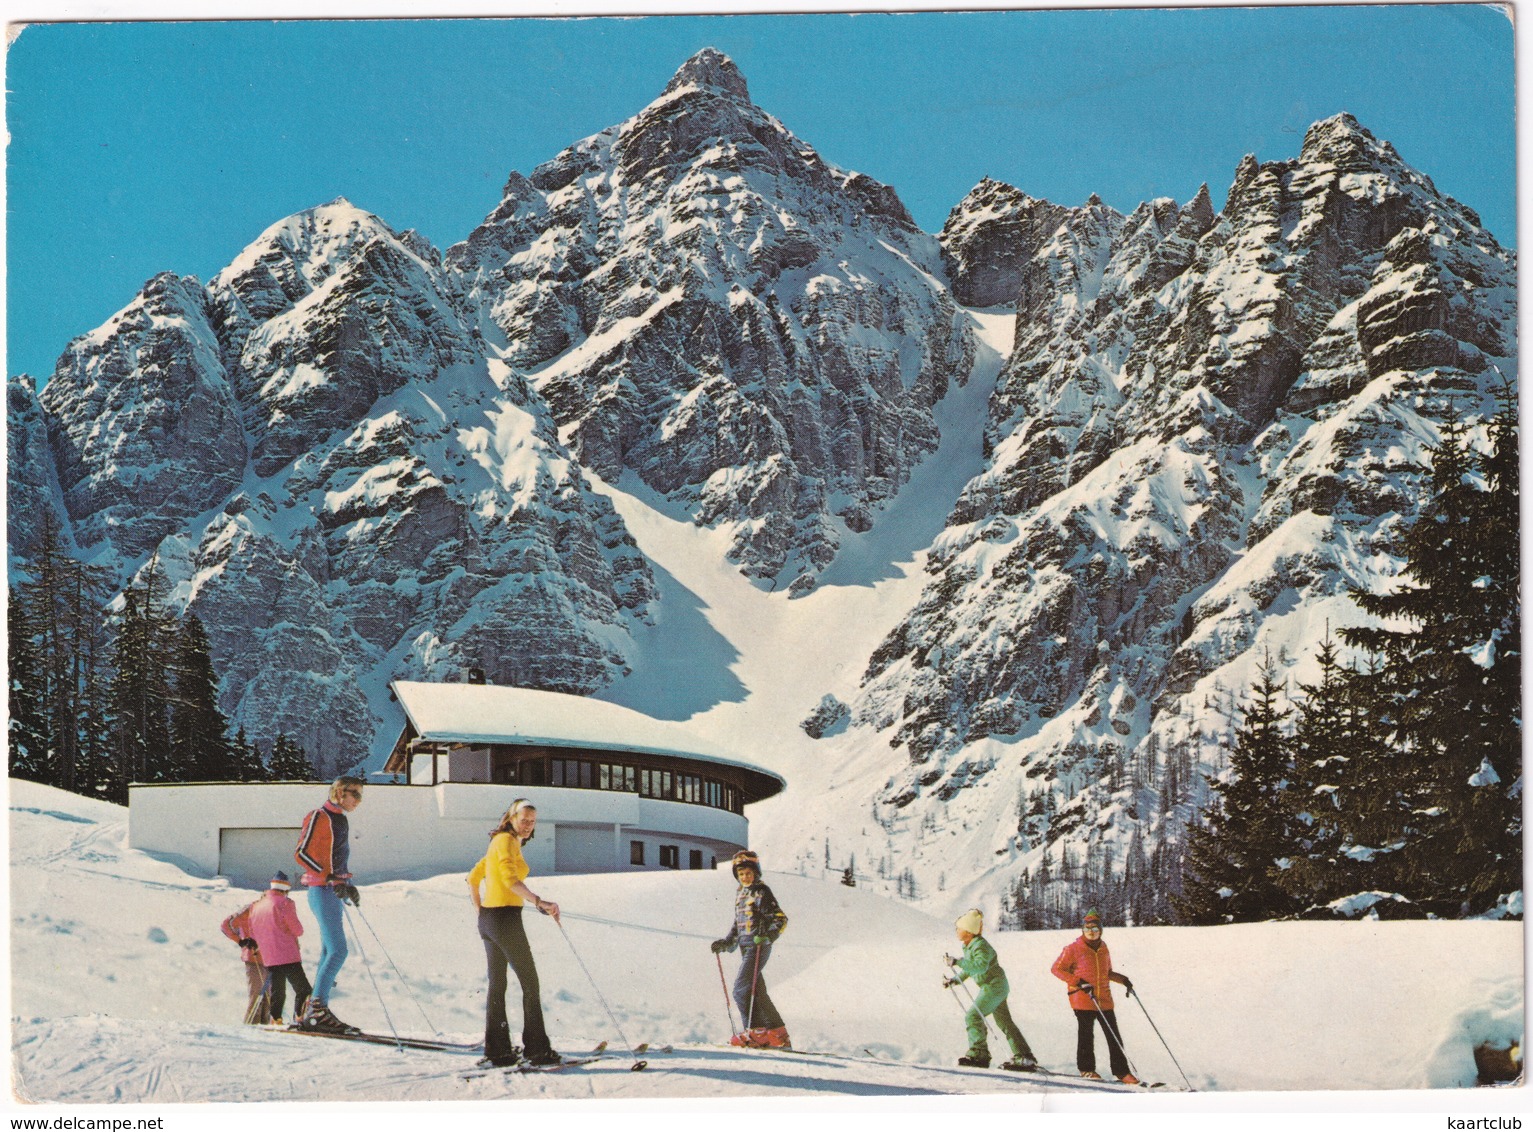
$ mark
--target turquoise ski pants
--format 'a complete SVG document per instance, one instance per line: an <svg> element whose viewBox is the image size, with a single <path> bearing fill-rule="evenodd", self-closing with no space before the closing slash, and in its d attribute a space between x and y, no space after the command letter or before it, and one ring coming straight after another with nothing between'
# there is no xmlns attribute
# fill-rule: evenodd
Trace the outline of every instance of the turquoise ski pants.
<svg viewBox="0 0 1533 1132"><path fill-rule="evenodd" d="M1010 1046L1013 1057L1018 1060L1033 1059L1034 1054L1012 1018L1007 1002L1010 987L1003 982L980 990L974 1004L967 1012L965 1018L969 1047L968 1056L989 1058L989 1053L984 1016L991 1015Z"/></svg>

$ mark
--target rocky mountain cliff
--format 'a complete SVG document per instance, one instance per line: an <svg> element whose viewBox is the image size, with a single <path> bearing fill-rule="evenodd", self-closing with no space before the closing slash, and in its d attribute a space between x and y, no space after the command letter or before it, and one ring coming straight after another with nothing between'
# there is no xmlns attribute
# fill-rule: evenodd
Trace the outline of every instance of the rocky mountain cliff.
<svg viewBox="0 0 1533 1132"><path fill-rule="evenodd" d="M773 704L820 735L770 758L840 774L814 801L863 862L896 851L923 890L961 873L974 900L1064 843L1116 864L1179 831L1222 758L1234 706L1264 654L1299 680L1325 632L1361 620L1346 587L1383 585L1399 570L1387 537L1414 513L1423 456L1447 413L1481 414L1497 365L1515 380L1515 260L1460 206L1347 114L1315 124L1294 160L1240 162L1222 212L1203 188L1185 203L1157 199L1123 214L1096 198L1064 207L986 179L955 208L939 238L918 232L892 188L833 166L754 103L735 64L709 49L688 60L649 107L507 182L500 204L446 254L341 199L278 222L208 283L163 273L105 325L69 343L41 394L25 376L8 387L10 554L22 563L50 512L79 551L129 579L152 563L208 628L228 713L262 744L287 731L332 771L386 748L394 737L386 687L390 677L456 678L471 665L500 682L591 694L651 660L667 679L691 658L646 657L643 644L713 632L701 654L721 660L778 647L799 677L823 659L785 646L721 636L680 585L667 590L592 474L665 518L717 530L760 610L810 593L837 553L878 543L866 538L893 497L951 510L925 557L925 591L868 657L860 684L827 671L806 704ZM908 486L978 357L974 326L998 323L996 307L1016 309L1014 343L988 402L979 475L925 496ZM886 560L864 568L855 581L889 576Z"/></svg>
<svg viewBox="0 0 1533 1132"><path fill-rule="evenodd" d="M68 516L66 535L125 580L152 560L207 625L229 715L262 744L284 729L329 767L344 765L393 739L379 730L390 676L455 677L472 665L497 681L589 694L631 667L634 625L650 620L654 576L609 504L587 487L583 467L615 481L629 471L698 523L725 526L740 569L769 588L807 591L848 532L864 531L938 439L931 409L973 358L968 323L943 284L937 242L917 230L892 189L831 165L750 101L744 78L728 58L708 49L685 63L653 105L507 184L505 200L447 256L342 199L277 222L209 283L162 273L109 322L69 344L39 399L13 385L12 555L24 555L46 506Z"/></svg>
<svg viewBox="0 0 1533 1132"><path fill-rule="evenodd" d="M1515 260L1459 205L1346 114L1313 125L1296 160L1239 163L1224 212L1215 217L1206 189L1185 205L1154 200L1125 217L1095 200L1067 211L1045 240L1032 238L1038 203L994 185L977 188L943 233L969 279L1016 280L1017 343L989 406L986 471L966 486L926 564L931 578L919 603L873 654L852 717L906 755L884 784L874 813L929 846L956 824L979 826L993 863L1013 872L1050 842L1101 843L1120 863L1135 830L1153 840L1182 817L1158 789L1171 754L1209 771L1219 767L1234 705L1269 650L1285 675L1303 675L1327 629L1363 622L1345 589L1385 585L1400 565L1386 552L1386 535L1413 514L1424 451L1446 413L1481 414L1498 365L1515 375ZM994 211L1015 210L1010 247L990 265L965 216L980 195ZM1198 801L1197 779L1177 801Z"/></svg>
<svg viewBox="0 0 1533 1132"><path fill-rule="evenodd" d="M207 628L227 711L252 739L267 745L283 730L305 747L326 773L364 758L377 741L387 679L407 674L456 679L472 665L494 680L589 693L627 669L633 622L646 620L654 589L649 568L605 499L592 493L538 397L485 347L454 280L429 244L340 199L273 225L209 284L162 274L107 325L70 343L41 397L48 441L75 539L91 555L128 573L152 565L169 576L176 604L200 615Z"/></svg>
<svg viewBox="0 0 1533 1132"><path fill-rule="evenodd" d="M937 244L916 228L892 189L831 165L750 100L744 77L725 55L705 49L683 65L658 99L630 120L574 145L526 177L513 173L499 207L447 257L512 365L527 372L583 464L612 481L629 471L703 524L724 524L733 535L730 555L747 575L798 594L813 586L847 532L864 532L938 438L931 411L953 380L965 380L974 354L967 327L942 280Z"/></svg>

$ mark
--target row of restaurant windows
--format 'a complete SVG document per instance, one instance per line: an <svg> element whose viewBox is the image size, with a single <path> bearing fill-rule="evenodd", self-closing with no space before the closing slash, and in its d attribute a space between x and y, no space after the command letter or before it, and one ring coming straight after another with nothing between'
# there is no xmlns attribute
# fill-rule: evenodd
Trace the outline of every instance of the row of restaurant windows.
<svg viewBox="0 0 1533 1132"><path fill-rule="evenodd" d="M534 759L506 764L496 779L523 785L544 785L638 793L645 797L704 805L743 814L743 796L738 786L695 774L587 759L554 757L547 759Z"/></svg>
<svg viewBox="0 0 1533 1132"><path fill-rule="evenodd" d="M659 845L658 862L661 868L681 869L679 846L675 845ZM630 863L635 866L646 866L646 843L640 840L632 840L630 844ZM704 868L704 855L701 849L691 849L688 853L688 868L692 870L700 870ZM710 867L716 867L717 862L716 858L710 858Z"/></svg>

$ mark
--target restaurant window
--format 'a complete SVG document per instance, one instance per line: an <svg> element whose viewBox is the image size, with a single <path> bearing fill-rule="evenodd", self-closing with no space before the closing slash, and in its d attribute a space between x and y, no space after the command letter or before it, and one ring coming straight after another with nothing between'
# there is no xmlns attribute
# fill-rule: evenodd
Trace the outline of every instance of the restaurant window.
<svg viewBox="0 0 1533 1132"><path fill-rule="evenodd" d="M703 867L702 856L702 850L694 849L689 852L689 868L693 870L701 870Z"/></svg>
<svg viewBox="0 0 1533 1132"><path fill-rule="evenodd" d="M640 840L633 840L630 844L630 864L637 866L643 866L645 863L645 843Z"/></svg>
<svg viewBox="0 0 1533 1132"><path fill-rule="evenodd" d="M673 869L679 869L679 847L674 845L661 845L659 849L659 862L661 867Z"/></svg>

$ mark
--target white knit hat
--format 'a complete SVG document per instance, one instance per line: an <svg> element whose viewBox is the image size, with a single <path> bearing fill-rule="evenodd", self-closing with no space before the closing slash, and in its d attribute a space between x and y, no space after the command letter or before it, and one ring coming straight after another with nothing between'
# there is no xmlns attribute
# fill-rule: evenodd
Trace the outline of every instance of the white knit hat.
<svg viewBox="0 0 1533 1132"><path fill-rule="evenodd" d="M956 922L956 927L972 935L978 935L982 934L983 919L981 910L972 908L959 917Z"/></svg>

